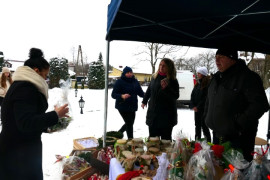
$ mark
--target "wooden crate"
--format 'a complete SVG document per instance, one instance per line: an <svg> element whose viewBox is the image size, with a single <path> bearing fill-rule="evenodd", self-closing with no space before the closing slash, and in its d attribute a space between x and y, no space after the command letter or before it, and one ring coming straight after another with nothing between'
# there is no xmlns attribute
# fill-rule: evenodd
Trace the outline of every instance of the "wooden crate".
<svg viewBox="0 0 270 180"><path fill-rule="evenodd" d="M88 180L86 179L92 175L98 171L94 168L90 167L87 168L79 172L72 176L67 178L66 180L83 180L81 179L85 180L83 179Z"/></svg>
<svg viewBox="0 0 270 180"><path fill-rule="evenodd" d="M87 150L85 151L90 150L94 150L98 148L96 147L89 148L82 146L79 142L78 144L78 140L85 140L90 139L94 140L98 145L98 140L94 137L87 137L83 138L75 139L73 141L73 146L74 150Z"/></svg>

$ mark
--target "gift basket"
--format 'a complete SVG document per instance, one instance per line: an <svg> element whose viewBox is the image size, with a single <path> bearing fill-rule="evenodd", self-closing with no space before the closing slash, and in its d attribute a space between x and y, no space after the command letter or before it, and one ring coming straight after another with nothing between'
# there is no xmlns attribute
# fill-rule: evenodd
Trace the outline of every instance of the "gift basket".
<svg viewBox="0 0 270 180"><path fill-rule="evenodd" d="M61 94L60 98L55 105L57 107L63 106L64 104L68 104L69 110L69 114L68 112L69 117L65 117L59 118L58 123L53 126L49 127L47 130L47 132L51 133L55 132L60 131L67 128L70 123L72 119L72 112L70 107L71 107L68 100L68 93L71 86L71 81L72 80L68 79L65 81L62 79L60 79L59 84L62 91Z"/></svg>
<svg viewBox="0 0 270 180"><path fill-rule="evenodd" d="M55 162L60 162L63 170L62 169L63 179L69 179L73 176L74 176L80 172L86 172L90 168L90 164L84 159L80 157L76 156L64 156L56 155L57 161Z"/></svg>
<svg viewBox="0 0 270 180"><path fill-rule="evenodd" d="M169 151L168 153L169 160L171 165L169 173L169 179L176 180L184 180L184 172L188 163L189 160L192 155L192 153L193 149L192 144L185 135L180 132L176 137L176 140L170 153Z"/></svg>
<svg viewBox="0 0 270 180"><path fill-rule="evenodd" d="M267 156L266 158L269 149L269 145L268 144L265 151L262 145L260 150L257 148L253 154L254 155L254 159L252 161L250 165L244 172L244 179L247 180L266 180L270 179L270 163L267 159Z"/></svg>
<svg viewBox="0 0 270 180"><path fill-rule="evenodd" d="M221 180L236 180L243 179L244 175L242 171L248 167L249 166L249 162L245 160L242 153L234 149L231 149L223 153L223 156L225 159L229 164L227 169L225 169L225 173Z"/></svg>
<svg viewBox="0 0 270 180"><path fill-rule="evenodd" d="M214 179L215 174L215 170L214 165L212 160L213 158L213 152L207 142L205 141L199 142L199 141L195 143L194 153L190 159L187 166L187 170L185 174L185 180L205 180Z"/></svg>

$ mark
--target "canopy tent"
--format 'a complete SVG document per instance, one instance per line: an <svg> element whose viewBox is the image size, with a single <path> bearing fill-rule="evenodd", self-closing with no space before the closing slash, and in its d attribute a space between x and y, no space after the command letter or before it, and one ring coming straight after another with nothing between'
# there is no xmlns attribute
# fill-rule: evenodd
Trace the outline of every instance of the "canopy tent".
<svg viewBox="0 0 270 180"><path fill-rule="evenodd" d="M107 52L107 68L109 63L109 51L110 41L115 40L122 40L148 42L209 48L218 48L224 46L229 46L240 51L245 51L258 52L270 54L270 0L206 0L202 1L196 0L111 0L108 10L107 34L106 39L108 43ZM106 74L105 97L104 128L104 137L106 134L107 112L107 82L108 74Z"/></svg>
<svg viewBox="0 0 270 180"><path fill-rule="evenodd" d="M124 40L148 42L189 46L212 48L217 48L221 46L228 45L242 51L248 51L265 53L270 54L270 0L206 0L202 1L194 0L138 0L134 1L130 0L112 0L109 6L108 11L107 34L106 38L108 41L117 40Z"/></svg>

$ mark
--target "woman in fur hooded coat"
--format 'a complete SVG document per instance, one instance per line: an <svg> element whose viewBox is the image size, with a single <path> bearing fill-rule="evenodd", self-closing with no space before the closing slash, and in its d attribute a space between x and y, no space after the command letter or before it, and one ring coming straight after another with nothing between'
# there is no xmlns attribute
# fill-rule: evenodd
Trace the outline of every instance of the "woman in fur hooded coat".
<svg viewBox="0 0 270 180"><path fill-rule="evenodd" d="M25 180L43 180L42 165L42 148L41 133L49 127L54 125L58 122L58 118L67 117L66 113L68 113L67 104L57 108L53 111L45 113L48 107L48 86L45 80L47 77L49 70L49 63L43 58L43 54L40 49L32 48L29 54L29 59L25 61L24 66L19 67L13 75L13 79L14 81L10 87L2 104L1 112L2 130L0 137L0 180L16 180L20 179Z"/></svg>

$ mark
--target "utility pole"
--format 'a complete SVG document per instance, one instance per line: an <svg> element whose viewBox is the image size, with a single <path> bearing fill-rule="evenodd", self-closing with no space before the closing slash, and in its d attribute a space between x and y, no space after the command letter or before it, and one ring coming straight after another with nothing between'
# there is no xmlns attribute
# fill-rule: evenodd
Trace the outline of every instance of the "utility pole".
<svg viewBox="0 0 270 180"><path fill-rule="evenodd" d="M78 68L79 62L81 62L82 68L82 73L83 79L82 83L84 84L85 83L85 79L84 66L83 60L82 51L81 45L79 45L78 50L77 60L76 65ZM76 75L77 77L77 72Z"/></svg>

